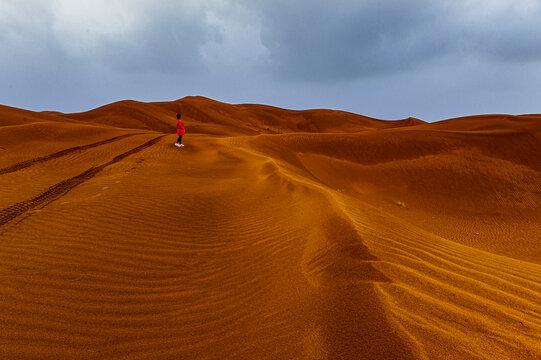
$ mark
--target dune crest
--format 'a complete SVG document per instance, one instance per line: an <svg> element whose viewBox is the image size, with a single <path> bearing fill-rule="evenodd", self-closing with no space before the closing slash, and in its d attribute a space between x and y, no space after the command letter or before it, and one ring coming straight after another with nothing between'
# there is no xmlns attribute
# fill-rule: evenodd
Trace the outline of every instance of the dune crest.
<svg viewBox="0 0 541 360"><path fill-rule="evenodd" d="M230 105L202 97L189 97L175 101L149 103L122 101L82 113L34 112L0 106L0 358L171 359L265 359L541 359L541 146L541 115L481 115L428 123L412 118L388 122L332 109L296 111L255 104ZM174 148L175 114L181 111L186 125L185 149Z"/></svg>

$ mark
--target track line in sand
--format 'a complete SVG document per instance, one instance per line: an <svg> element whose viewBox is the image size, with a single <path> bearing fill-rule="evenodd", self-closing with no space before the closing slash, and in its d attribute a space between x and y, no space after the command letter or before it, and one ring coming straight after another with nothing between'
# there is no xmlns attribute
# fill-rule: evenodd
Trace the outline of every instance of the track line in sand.
<svg viewBox="0 0 541 360"><path fill-rule="evenodd" d="M17 163L4 168L0 168L0 175L11 173L31 166L38 163L44 162L67 155L74 152L84 150L103 145L110 143L129 137L136 135L140 135L144 133L135 133L131 134L126 134L118 136L103 140L93 143L85 145L68 148L49 155L28 160Z"/></svg>
<svg viewBox="0 0 541 360"><path fill-rule="evenodd" d="M41 194L31 199L19 202L0 211L0 227L31 209L36 207L44 203L49 203L64 195L78 185L90 179L100 172L108 166L118 162L125 158L146 148L153 145L166 135L161 135L115 157L111 160L99 166L92 167L78 175L63 181L51 187ZM126 134L116 138L126 137ZM112 137L109 142L114 141ZM127 134L131 136L133 134Z"/></svg>

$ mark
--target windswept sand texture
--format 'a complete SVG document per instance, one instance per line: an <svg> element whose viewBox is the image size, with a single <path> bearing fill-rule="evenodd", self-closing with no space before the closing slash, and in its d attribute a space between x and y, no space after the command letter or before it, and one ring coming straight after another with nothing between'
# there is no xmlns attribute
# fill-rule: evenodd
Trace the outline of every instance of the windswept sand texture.
<svg viewBox="0 0 541 360"><path fill-rule="evenodd" d="M415 119L383 121L343 112L326 110L292 111L257 105L229 105L196 96L167 103L118 102L82 114L38 113L0 106L0 359L541 359L541 116L478 116L428 123ZM175 114L181 110L186 127L185 148L174 148Z"/></svg>

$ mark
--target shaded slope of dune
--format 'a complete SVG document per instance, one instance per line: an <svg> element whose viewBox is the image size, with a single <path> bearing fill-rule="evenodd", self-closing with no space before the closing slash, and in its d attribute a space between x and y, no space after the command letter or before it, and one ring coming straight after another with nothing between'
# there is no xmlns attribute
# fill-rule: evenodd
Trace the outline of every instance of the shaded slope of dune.
<svg viewBox="0 0 541 360"><path fill-rule="evenodd" d="M0 105L0 126L16 125L20 125L29 123L33 123L41 121L68 121L60 116L59 118L56 113L42 112L37 112L15 108L7 106Z"/></svg>
<svg viewBox="0 0 541 360"><path fill-rule="evenodd" d="M167 109L152 103L145 103L127 100L109 104L87 112L71 114L64 114L64 117L90 123L95 123L123 128L129 128L145 130L150 130L166 132L171 132L175 130L175 118L170 115L177 113L181 107L173 105L174 109Z"/></svg>
<svg viewBox="0 0 541 360"><path fill-rule="evenodd" d="M323 110L298 112L257 105L228 105L196 96L169 103L120 102L81 114L36 113L7 109L9 121L0 122L0 358L177 359L258 358L278 359L537 359L541 357L541 304L540 188L541 117L496 115L464 118L428 124L412 119L387 122L346 113ZM183 112L188 132L183 150L171 146L177 136L158 133L171 130L178 109Z"/></svg>
<svg viewBox="0 0 541 360"><path fill-rule="evenodd" d="M519 119L510 124L497 118L486 118L482 127L490 130L461 131L463 120L446 122L444 131L441 123L421 125L415 127L330 136L323 134L290 134L279 137L269 136L248 139L254 148L303 171L303 175L409 221L430 231L466 245L529 261L541 262L541 248L538 244L540 209L541 158L537 155L541 145L541 120Z"/></svg>
<svg viewBox="0 0 541 360"><path fill-rule="evenodd" d="M375 288L395 324L409 340L416 357L430 359L498 358L534 359L540 356L541 334L541 247L539 243L541 211L539 152L541 148L539 140L541 125L538 118L516 119L501 121L500 117L485 117L486 123L476 125L474 130L462 130L460 121L453 125L450 120L444 133L438 128L442 124L428 124L413 128L328 137L324 134L293 134L279 137L267 136L243 139L243 145L275 159L288 174L325 192L338 204L367 248L378 260L372 266L389 281L375 282ZM341 269L340 278L350 278L350 271ZM342 268L344 259L335 259Z"/></svg>

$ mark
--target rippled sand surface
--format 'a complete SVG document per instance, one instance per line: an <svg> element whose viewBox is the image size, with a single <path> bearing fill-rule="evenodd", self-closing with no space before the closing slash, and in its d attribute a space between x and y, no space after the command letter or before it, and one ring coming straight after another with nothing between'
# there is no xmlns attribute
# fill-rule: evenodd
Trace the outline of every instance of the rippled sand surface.
<svg viewBox="0 0 541 360"><path fill-rule="evenodd" d="M384 121L332 110L292 111L257 105L227 105L197 96L166 103L120 102L80 114L37 113L0 106L0 359L540 359L541 351L541 116L486 115L429 123L414 119ZM175 114L181 110L187 131L184 148L175 148Z"/></svg>

